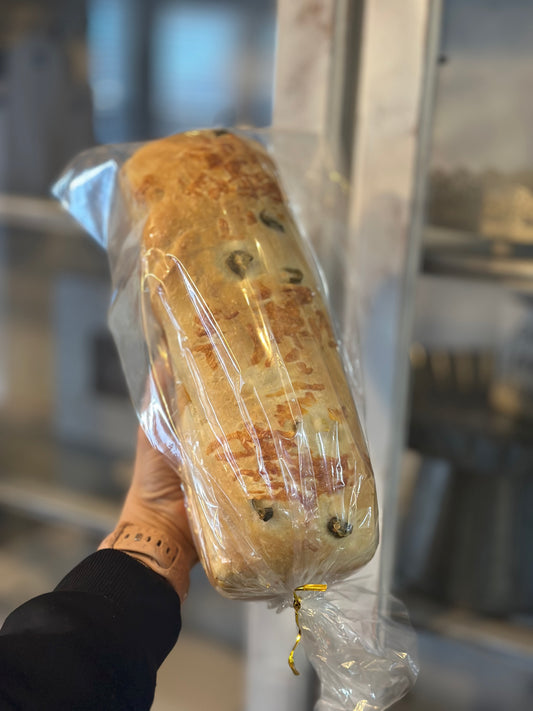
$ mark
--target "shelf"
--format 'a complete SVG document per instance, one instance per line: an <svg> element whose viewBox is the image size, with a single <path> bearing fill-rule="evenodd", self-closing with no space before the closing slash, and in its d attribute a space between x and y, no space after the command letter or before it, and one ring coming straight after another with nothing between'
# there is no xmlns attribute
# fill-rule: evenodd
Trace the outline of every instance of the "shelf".
<svg viewBox="0 0 533 711"><path fill-rule="evenodd" d="M447 607L430 600L426 597L400 593L401 598L408 608L411 621L416 628L420 628L444 637L502 654L533 660L533 619L527 621L527 624L483 616L462 608L454 607Z"/></svg>
<svg viewBox="0 0 533 711"><path fill-rule="evenodd" d="M48 420L32 421L29 417L9 418L0 409L0 506L22 513L37 520L71 524L99 534L110 530L116 520L131 477L133 450L127 454L111 453L94 445L73 443L62 439Z"/></svg>
<svg viewBox="0 0 533 711"><path fill-rule="evenodd" d="M424 233L424 245L422 259L422 266L424 273L445 276L451 276L500 282L522 290L533 291L533 244L521 243L490 239L477 234L429 226Z"/></svg>
<svg viewBox="0 0 533 711"><path fill-rule="evenodd" d="M522 289L533 290L533 244L517 243L501 240L490 239L478 234L431 226L427 226L424 232L424 244L422 260L424 273L445 276L453 276L503 282ZM0 194L0 224L10 228L53 233L57 235L85 235L84 231L56 200L16 195Z"/></svg>
<svg viewBox="0 0 533 711"><path fill-rule="evenodd" d="M533 291L533 244L521 244L491 239L474 233L429 226L424 231L424 246L422 259L423 271L428 274L487 280L505 283L519 288ZM56 200L16 195L0 194L0 224L10 228L32 231L53 233L59 236L86 235L84 231Z"/></svg>
<svg viewBox="0 0 533 711"><path fill-rule="evenodd" d="M3 265L6 269L9 282L17 284L18 291L31 291L39 285L45 285L67 273L109 281L108 259L106 253L63 209L58 202L49 199L24 197L0 194L0 238L3 244Z"/></svg>
<svg viewBox="0 0 533 711"><path fill-rule="evenodd" d="M36 520L45 522L72 525L79 529L102 536L112 530L118 518L120 508L101 498L84 494L74 493L58 487L25 482L20 483L20 478L7 478L3 477L0 483L0 507L4 507L26 515Z"/></svg>
<svg viewBox="0 0 533 711"><path fill-rule="evenodd" d="M78 233L85 234L78 224L61 206L56 200L7 194L3 193L0 197L0 223L9 227L66 234Z"/></svg>

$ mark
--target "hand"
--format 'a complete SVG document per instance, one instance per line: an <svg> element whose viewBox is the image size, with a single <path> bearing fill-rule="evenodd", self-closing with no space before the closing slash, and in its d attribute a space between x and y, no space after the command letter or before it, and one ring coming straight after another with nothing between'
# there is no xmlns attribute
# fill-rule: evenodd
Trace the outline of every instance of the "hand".
<svg viewBox="0 0 533 711"><path fill-rule="evenodd" d="M115 531L119 531L127 524L133 524L140 530L154 530L167 541L180 549L177 563L179 570L175 581L170 575L168 577L183 601L187 594L189 572L198 559L188 521L184 497L179 476L164 456L151 446L141 428L139 428L134 473L132 481ZM151 561L143 554L138 554L123 547L121 542L113 544L113 533L101 544L100 548L118 547L151 567L162 575L159 565L151 565Z"/></svg>
<svg viewBox="0 0 533 711"><path fill-rule="evenodd" d="M139 427L137 442L137 448L133 478L119 519L140 522L168 533L170 537L186 541L190 547L195 548L187 517L185 501L180 478L164 456L151 446L143 431Z"/></svg>

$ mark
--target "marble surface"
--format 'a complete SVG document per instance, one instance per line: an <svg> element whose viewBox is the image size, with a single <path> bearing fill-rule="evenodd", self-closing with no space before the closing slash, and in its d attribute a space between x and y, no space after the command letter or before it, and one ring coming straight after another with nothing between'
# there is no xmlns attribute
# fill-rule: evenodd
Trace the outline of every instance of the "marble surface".
<svg viewBox="0 0 533 711"><path fill-rule="evenodd" d="M385 542L365 573L373 576L373 587L388 590L395 517L392 501L397 491L405 418L405 400L408 360L409 320L418 236L411 230L417 219L419 152L424 126L420 121L426 86L427 38L433 4L420 0L375 0L365 5L357 72L351 77L358 90L353 126L353 166L347 216L349 237L341 252L341 277L335 284L342 313L341 335L351 350L353 364L361 362L365 400L364 416L380 499ZM347 9L345 2L302 0L278 2L278 43L273 128L317 135L319 144L339 144L339 136L329 134L339 128L328 124L328 105L338 87L331 85L330 78L340 73L333 63L348 61L335 44L339 15ZM288 685L277 701L279 709L306 709L302 699ZM249 638L250 676L254 677L254 667L261 665L261 650L254 636ZM263 679L262 694L248 700L250 711L268 709L267 681ZM256 611L259 619L249 622L249 629L255 624L271 625L283 636L283 619L270 620L266 612ZM274 632L267 638L270 658L280 653ZM330 252L340 251L334 235L330 235ZM345 106L347 120L351 120L349 107ZM313 681L309 675L305 681L309 688ZM349 70L341 75L350 78ZM359 702L352 699L351 708Z"/></svg>
<svg viewBox="0 0 533 711"><path fill-rule="evenodd" d="M273 110L273 124L276 128L294 130L304 133L321 133L325 123L334 22L336 4L331 0L291 0L278 2L275 86L275 98Z"/></svg>

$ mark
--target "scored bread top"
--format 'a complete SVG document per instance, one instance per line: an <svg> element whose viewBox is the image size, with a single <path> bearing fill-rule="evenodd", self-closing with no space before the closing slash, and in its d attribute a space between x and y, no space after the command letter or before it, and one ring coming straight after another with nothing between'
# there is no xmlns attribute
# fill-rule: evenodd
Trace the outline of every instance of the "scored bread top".
<svg viewBox="0 0 533 711"><path fill-rule="evenodd" d="M372 471L359 420L344 373L337 344L313 267L307 258L296 225L282 193L272 161L259 144L225 131L195 131L149 143L136 152L122 170L135 216L143 219L143 285L162 333L156 356L171 370L175 391L163 393L174 425L194 465L207 472L230 497L266 501L298 500L305 507L314 508L318 496L351 491L348 499L352 508L366 509L375 521L376 503Z"/></svg>

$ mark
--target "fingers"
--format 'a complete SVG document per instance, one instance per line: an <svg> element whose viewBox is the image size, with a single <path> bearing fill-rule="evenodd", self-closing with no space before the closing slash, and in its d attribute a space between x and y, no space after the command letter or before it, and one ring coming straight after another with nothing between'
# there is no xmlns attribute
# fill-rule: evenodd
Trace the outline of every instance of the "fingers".
<svg viewBox="0 0 533 711"><path fill-rule="evenodd" d="M168 529L169 535L185 536L190 545L194 545L188 521L181 481L175 470L170 464L167 458L152 447L143 432L139 429L137 444L137 452L133 478L126 499L121 516L122 520L141 520L153 526L157 526Z"/></svg>
<svg viewBox="0 0 533 711"><path fill-rule="evenodd" d="M152 447L140 427L137 442L137 450L134 469L134 473L129 493L128 498L134 497L149 506L169 508L174 503L184 498L180 478L166 457Z"/></svg>

